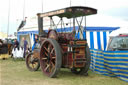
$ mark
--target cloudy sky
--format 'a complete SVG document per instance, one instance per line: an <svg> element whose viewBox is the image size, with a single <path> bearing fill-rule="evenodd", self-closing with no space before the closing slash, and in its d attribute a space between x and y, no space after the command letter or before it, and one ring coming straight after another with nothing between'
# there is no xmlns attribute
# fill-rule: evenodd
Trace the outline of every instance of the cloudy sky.
<svg viewBox="0 0 128 85"><path fill-rule="evenodd" d="M117 21L121 21L117 23L120 23L122 25L127 23L128 19L128 0L14 0L10 0L10 8L9 5L9 0L2 0L0 4L0 12L1 10L0 17L0 31L5 32L7 32L8 24L8 16L9 12L8 10L10 9L9 26L9 34L13 34L16 30L19 24L23 18L23 16L29 17L36 16L37 13L42 12L42 1L43 3L43 12L45 12L53 10L60 8L62 8L70 6L70 1L72 6L87 6L92 7L98 9L98 14L91 18L90 16L89 20L90 23L95 16L95 19L92 24L96 23L95 25L100 26L100 25L104 25L105 23L109 23L106 25L110 25L111 27L111 23L116 23ZM24 1L25 1L25 5L24 6ZM23 7L25 7L24 11L23 8ZM97 23L98 21L100 23ZM119 24L116 25L119 26ZM111 21L113 22L109 22L110 21ZM88 22L87 24L89 24ZM114 20L111 20L112 19Z"/></svg>

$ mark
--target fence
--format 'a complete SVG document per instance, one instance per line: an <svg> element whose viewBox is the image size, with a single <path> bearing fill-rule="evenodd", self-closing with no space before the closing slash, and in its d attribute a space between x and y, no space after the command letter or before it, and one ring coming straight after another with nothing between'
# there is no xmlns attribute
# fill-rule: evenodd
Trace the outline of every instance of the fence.
<svg viewBox="0 0 128 85"><path fill-rule="evenodd" d="M120 79L128 82L128 51L105 51L94 49L89 50L91 51L91 63L90 68L94 71L100 74L106 75L109 76L118 77Z"/></svg>

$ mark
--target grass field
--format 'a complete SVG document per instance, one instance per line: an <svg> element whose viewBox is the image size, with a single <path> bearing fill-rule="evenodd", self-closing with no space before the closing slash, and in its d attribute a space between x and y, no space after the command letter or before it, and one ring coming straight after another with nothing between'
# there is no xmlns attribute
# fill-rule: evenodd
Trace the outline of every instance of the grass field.
<svg viewBox="0 0 128 85"><path fill-rule="evenodd" d="M7 59L9 60L0 60L0 85L128 85L128 83L124 81L120 80L117 78L110 77L97 74L93 72L89 71L89 76L82 76L76 75L70 72L70 70L66 69L61 69L61 71L59 73L57 78L48 78L47 76L43 75L40 69L38 70L40 71L32 72L28 71L27 67L26 69L25 61L17 60L15 61L11 59Z"/></svg>

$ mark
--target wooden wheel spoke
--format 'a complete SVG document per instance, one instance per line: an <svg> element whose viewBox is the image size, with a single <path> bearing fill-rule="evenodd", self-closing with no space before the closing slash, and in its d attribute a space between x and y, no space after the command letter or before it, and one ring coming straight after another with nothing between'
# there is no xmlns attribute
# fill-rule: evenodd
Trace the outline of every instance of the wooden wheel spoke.
<svg viewBox="0 0 128 85"><path fill-rule="evenodd" d="M52 61L51 63L54 68L55 66L55 65Z"/></svg>
<svg viewBox="0 0 128 85"><path fill-rule="evenodd" d="M49 70L50 73L52 68L51 64L50 63Z"/></svg>
<svg viewBox="0 0 128 85"><path fill-rule="evenodd" d="M33 68L34 68L39 64L36 62L28 64Z"/></svg>
<svg viewBox="0 0 128 85"><path fill-rule="evenodd" d="M53 60L51 59L56 59L56 56L54 55L50 55L50 59Z"/></svg>
<svg viewBox="0 0 128 85"><path fill-rule="evenodd" d="M53 55L52 59L56 59L55 55L54 57Z"/></svg>
<svg viewBox="0 0 128 85"><path fill-rule="evenodd" d="M35 67L38 63L36 62L34 62Z"/></svg>
<svg viewBox="0 0 128 85"><path fill-rule="evenodd" d="M50 54L50 58L53 59L57 58L56 57L56 54L54 52L54 48L53 48Z"/></svg>
<svg viewBox="0 0 128 85"><path fill-rule="evenodd" d="M34 65L32 63L32 68L34 68Z"/></svg>
<svg viewBox="0 0 128 85"><path fill-rule="evenodd" d="M54 50L54 49L53 47L50 53L51 54L53 54Z"/></svg>
<svg viewBox="0 0 128 85"><path fill-rule="evenodd" d="M45 69L43 70L46 72L50 66L51 65L47 64Z"/></svg>
<svg viewBox="0 0 128 85"><path fill-rule="evenodd" d="M47 48L44 46L45 51L49 52Z"/></svg>
<svg viewBox="0 0 128 85"><path fill-rule="evenodd" d="M45 52L45 55L48 56L48 53Z"/></svg>
<svg viewBox="0 0 128 85"><path fill-rule="evenodd" d="M51 72L55 69L55 65L52 61L51 64L52 68L50 72Z"/></svg>
<svg viewBox="0 0 128 85"><path fill-rule="evenodd" d="M52 45L50 43L48 46L48 51L50 54L50 50Z"/></svg>
<svg viewBox="0 0 128 85"><path fill-rule="evenodd" d="M47 60L47 58L42 58L42 60Z"/></svg>

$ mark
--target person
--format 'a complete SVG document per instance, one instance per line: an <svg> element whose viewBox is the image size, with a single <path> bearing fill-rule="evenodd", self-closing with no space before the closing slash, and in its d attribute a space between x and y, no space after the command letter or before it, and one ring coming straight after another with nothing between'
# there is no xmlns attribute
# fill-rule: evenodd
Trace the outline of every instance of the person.
<svg viewBox="0 0 128 85"><path fill-rule="evenodd" d="M14 51L17 47L19 50L19 43L16 38L14 41Z"/></svg>
<svg viewBox="0 0 128 85"><path fill-rule="evenodd" d="M38 39L38 35L35 35L35 39L34 44L32 47L32 51L36 48L36 44L37 44L39 40Z"/></svg>
<svg viewBox="0 0 128 85"><path fill-rule="evenodd" d="M23 46L24 50L24 54L23 57L25 58L28 45L28 44L27 40L23 37L22 39L24 43L24 48Z"/></svg>

